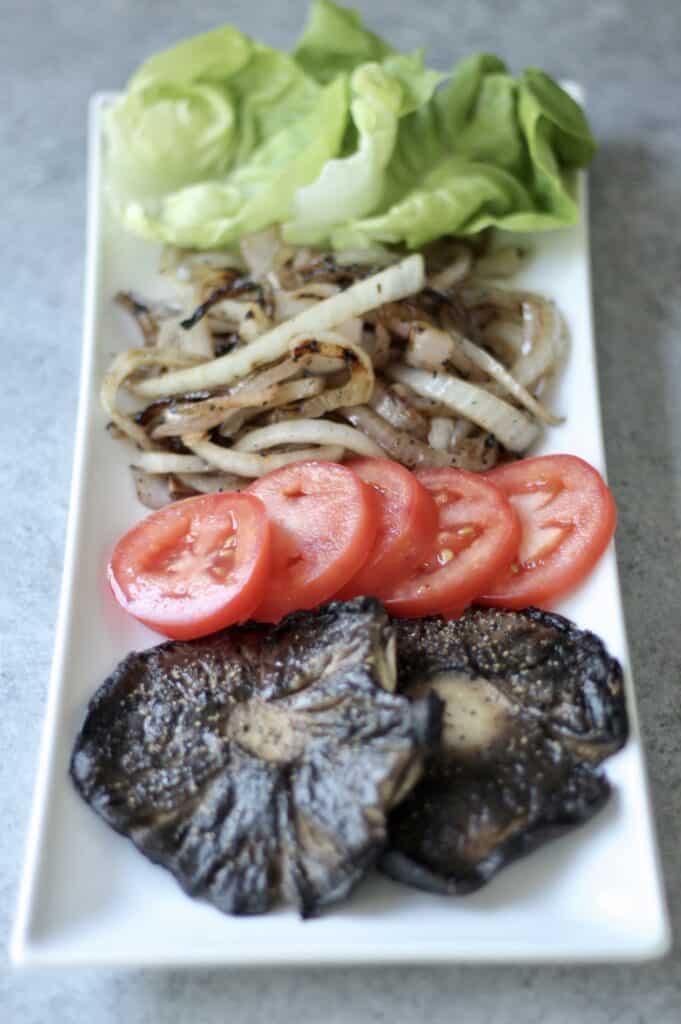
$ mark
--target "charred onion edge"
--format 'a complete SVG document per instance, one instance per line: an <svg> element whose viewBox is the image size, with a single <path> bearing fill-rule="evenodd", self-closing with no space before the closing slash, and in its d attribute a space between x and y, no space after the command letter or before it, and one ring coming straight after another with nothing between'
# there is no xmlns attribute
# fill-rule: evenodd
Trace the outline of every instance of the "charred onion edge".
<svg viewBox="0 0 681 1024"><path fill-rule="evenodd" d="M257 367L274 361L285 355L293 338L302 333L308 334L330 329L354 316L360 316L381 305L421 291L424 280L424 262L421 254L414 254L401 262L355 284L274 328L245 347L229 353L201 366L141 381L136 389L136 393L147 398L159 397L208 387L225 386L246 375Z"/></svg>
<svg viewBox="0 0 681 1024"><path fill-rule="evenodd" d="M509 451L524 453L537 438L539 431L537 426L520 410L487 391L482 387L459 379L449 374L415 369L402 365L390 365L385 371L391 379L406 385L419 394L439 401L460 416L464 416L495 436Z"/></svg>
<svg viewBox="0 0 681 1024"><path fill-rule="evenodd" d="M239 438L232 450L236 452L250 452L288 444L310 444L338 446L364 456L383 457L383 452L381 448L362 433L352 427L327 420L313 419L301 419L283 422L255 429Z"/></svg>
<svg viewBox="0 0 681 1024"><path fill-rule="evenodd" d="M224 447L211 442L207 434L183 436L183 442L187 448L199 456L210 469L214 467L224 472L244 477L255 478L294 462L314 460L341 462L344 454L344 445L338 444L319 442L320 447L314 448L308 447L295 450L264 455L253 452ZM279 424L272 427L260 428L265 431L275 430L279 427L287 428L290 424ZM256 447L269 447L263 443ZM243 438L247 439L252 435L246 434ZM273 445L284 443L275 441ZM314 423L319 421L308 421Z"/></svg>

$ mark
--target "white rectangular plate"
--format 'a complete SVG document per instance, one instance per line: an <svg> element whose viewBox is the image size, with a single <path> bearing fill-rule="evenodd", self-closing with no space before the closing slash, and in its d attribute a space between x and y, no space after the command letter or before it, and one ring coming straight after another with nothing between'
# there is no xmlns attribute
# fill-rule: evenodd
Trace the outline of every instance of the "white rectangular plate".
<svg viewBox="0 0 681 1024"><path fill-rule="evenodd" d="M105 578L106 559L116 540L140 515L127 469L128 454L110 439L97 397L99 382L113 354L135 342L130 325L111 300L117 289L132 287L144 294L157 290L158 248L124 235L104 209L101 170L101 114L109 98L100 94L91 104L87 272L84 350L72 498L55 653L24 876L12 946L13 961L30 965L79 964L174 965L485 961L582 961L640 959L663 955L670 943L628 660L614 550L609 551L589 581L558 610L600 635L625 667L632 735L625 749L606 764L615 791L608 807L587 825L508 868L479 893L460 899L438 897L400 886L376 875L364 881L349 900L318 919L303 922L289 909L254 918L230 917L184 895L169 873L151 864L126 840L104 825L76 794L68 776L69 757L89 697L127 651L156 643L159 639L123 613L110 595ZM573 349L555 397L556 410L567 415L565 424L548 432L543 451L572 452L605 469L591 315L585 179L580 182L582 216L579 226L534 238L535 256L521 283L555 299L569 322Z"/></svg>

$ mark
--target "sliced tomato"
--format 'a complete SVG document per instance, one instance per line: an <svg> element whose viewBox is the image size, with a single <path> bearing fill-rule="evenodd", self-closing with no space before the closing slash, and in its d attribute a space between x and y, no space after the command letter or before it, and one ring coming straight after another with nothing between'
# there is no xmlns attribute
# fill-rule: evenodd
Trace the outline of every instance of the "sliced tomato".
<svg viewBox="0 0 681 1024"><path fill-rule="evenodd" d="M460 470L442 468L422 471L416 474L418 480L432 495L438 509L438 528L427 557L405 580L381 593L381 598L392 615L408 618L441 613L453 615L477 598L517 553L520 540L520 524L516 514L501 490L480 475Z"/></svg>
<svg viewBox="0 0 681 1024"><path fill-rule="evenodd" d="M255 496L247 494L222 493L198 496L175 503L149 515L126 534L116 545L108 569L109 580L115 596L124 609L151 628L168 637L185 640L200 637L248 618L262 599L270 568L271 532L264 506Z"/></svg>
<svg viewBox="0 0 681 1024"><path fill-rule="evenodd" d="M438 514L434 499L412 473L393 460L377 458L364 458L350 461L346 465L368 485L373 489L377 503L378 517L376 537L368 558L360 570L336 596L344 601L356 595L376 595L403 579L425 559L437 531Z"/></svg>
<svg viewBox="0 0 681 1024"><path fill-rule="evenodd" d="M340 464L318 461L307 461L286 466L255 481L248 489L263 501L271 523L273 548L272 568L263 600L253 616L257 621L276 622L293 610L313 608L334 595L358 572L371 551L375 536L378 514L373 492L349 469Z"/></svg>
<svg viewBox="0 0 681 1024"><path fill-rule="evenodd" d="M484 475L505 493L518 514L522 525L522 537L519 552L486 592L480 603L511 608L522 608L532 604L547 604L572 589L586 577L605 550L615 531L617 517L615 501L603 478L593 466L578 457L562 454L536 457L498 467Z"/></svg>

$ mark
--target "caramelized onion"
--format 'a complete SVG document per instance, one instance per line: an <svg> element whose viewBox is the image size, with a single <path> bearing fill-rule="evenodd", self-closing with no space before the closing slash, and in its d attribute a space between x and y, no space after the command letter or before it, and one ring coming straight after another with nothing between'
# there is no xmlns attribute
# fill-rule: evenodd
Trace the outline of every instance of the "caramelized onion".
<svg viewBox="0 0 681 1024"><path fill-rule="evenodd" d="M251 452L283 445L309 444L317 444L321 446L338 446L364 456L378 456L382 454L380 448L359 431L345 425L326 420L310 419L301 419L276 424L256 429L242 436L235 444L235 450L241 452Z"/></svg>
<svg viewBox="0 0 681 1024"><path fill-rule="evenodd" d="M305 447L265 456L248 451L238 450L234 448L225 448L210 441L207 435L192 435L182 438L187 447L201 457L205 464L227 473L254 478L293 462L317 458L328 461L340 461L345 453L342 445L322 445L316 448ZM277 443L270 445L258 443L258 447L274 447ZM323 424L323 426L339 426L336 424Z"/></svg>
<svg viewBox="0 0 681 1024"><path fill-rule="evenodd" d="M336 360L349 372L348 380L338 387L329 389L315 397L302 402L299 411L303 417L316 418L347 404L362 404L370 398L374 387L374 375L372 363L364 349L345 340L343 336L330 332L321 332L310 338L293 340L290 351L292 359L302 367L313 365L321 358Z"/></svg>
<svg viewBox="0 0 681 1024"><path fill-rule="evenodd" d="M314 378L277 384L260 389L253 388L243 389L221 397L215 397L196 402L171 405L164 411L163 420L152 432L152 438L156 440L164 437L179 436L189 433L203 433L224 422L231 412L245 408L256 408L259 412L311 398L321 393L323 389L323 382Z"/></svg>
<svg viewBox="0 0 681 1024"><path fill-rule="evenodd" d="M433 398L446 406L459 416L464 416L495 436L510 451L522 453L529 447L538 435L538 428L524 413L481 387L458 379L449 374L428 372L394 364L387 370L391 378L405 384L424 396Z"/></svg>
<svg viewBox="0 0 681 1024"><path fill-rule="evenodd" d="M457 459L449 453L440 452L404 431L398 430L365 405L342 409L342 414L360 431L377 444L388 455L410 469L457 465Z"/></svg>
<svg viewBox="0 0 681 1024"><path fill-rule="evenodd" d="M423 286L423 258L418 255L413 255L369 278L359 281L346 290L325 300L279 325L249 345L212 361L202 366L170 373L162 377L147 379L139 384L138 393L150 398L180 393L184 391L225 386L246 375L259 366L273 362L285 355L292 339L301 334L310 334L329 329L355 316L360 316L381 305L417 291Z"/></svg>
<svg viewBox="0 0 681 1024"><path fill-rule="evenodd" d="M419 440L426 440L429 429L427 417L422 414L392 387L376 379L374 389L369 404L370 408L395 428L399 430L404 430Z"/></svg>
<svg viewBox="0 0 681 1024"><path fill-rule="evenodd" d="M560 361L565 345L565 325L553 304L529 291L500 288L492 280L514 273L524 255L514 244L495 250L478 239L445 239L425 247L424 253L401 259L387 247L360 253L333 253L285 245L274 228L242 240L240 253L197 253L165 247L162 260L167 283L176 282L174 298L146 301L128 292L117 299L137 320L147 347L128 351L115 358L102 384L102 401L115 431L137 444L136 486L147 504L180 498L190 493L241 486L273 468L301 458L343 459L346 454L388 454L408 466L455 466L480 471L492 467L503 453L523 453L536 439L541 425L561 422L537 398ZM139 412L124 401L124 391L149 403Z"/></svg>

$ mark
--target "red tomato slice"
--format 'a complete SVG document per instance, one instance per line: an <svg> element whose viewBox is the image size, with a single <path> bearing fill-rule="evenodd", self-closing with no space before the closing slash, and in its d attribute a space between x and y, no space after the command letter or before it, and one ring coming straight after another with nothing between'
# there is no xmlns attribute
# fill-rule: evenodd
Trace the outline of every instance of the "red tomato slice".
<svg viewBox="0 0 681 1024"><path fill-rule="evenodd" d="M359 571L337 595L338 599L345 600L357 595L376 595L403 579L425 559L435 537L438 519L437 507L432 497L412 473L398 463L388 459L366 458L350 461L347 466L372 488L377 499L378 523L375 542L367 560Z"/></svg>
<svg viewBox="0 0 681 1024"><path fill-rule="evenodd" d="M462 609L487 588L490 583L517 553L520 540L520 524L517 516L501 490L479 475L461 470L443 468L424 470L416 474L418 480L433 496L439 513L437 533L426 560L402 582L380 595L391 615L402 617L416 617L441 613L454 615L453 609Z"/></svg>
<svg viewBox="0 0 681 1024"><path fill-rule="evenodd" d="M361 567L372 548L377 524L377 510L372 491L349 469L338 464L318 460L289 465L264 476L249 486L248 490L259 497L266 507L273 533L272 567L265 595L254 616L257 621L276 622L293 610L313 608L333 596Z"/></svg>
<svg viewBox="0 0 681 1024"><path fill-rule="evenodd" d="M270 527L263 504L253 494L215 493L191 498L175 503L149 515L125 535L115 547L108 570L109 580L115 596L124 609L151 628L171 638L184 640L200 637L248 618L262 599L270 566Z"/></svg>
<svg viewBox="0 0 681 1024"><path fill-rule="evenodd" d="M614 498L598 471L584 460L571 455L550 455L523 460L498 467L484 475L504 492L520 517L522 528L522 540L517 556L478 603L489 605L516 608L550 602L574 587L584 579L604 552L615 531L617 515Z"/></svg>

